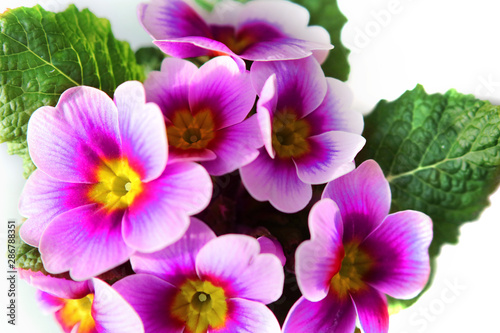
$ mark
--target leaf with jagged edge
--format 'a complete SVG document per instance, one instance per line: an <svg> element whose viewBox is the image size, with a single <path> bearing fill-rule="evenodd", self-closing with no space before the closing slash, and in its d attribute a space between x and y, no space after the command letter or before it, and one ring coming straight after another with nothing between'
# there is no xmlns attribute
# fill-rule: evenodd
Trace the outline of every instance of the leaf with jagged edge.
<svg viewBox="0 0 500 333"><path fill-rule="evenodd" d="M81 85L96 87L112 96L117 86L123 82L130 80L144 80L144 69L136 63L135 56L128 43L119 41L114 38L109 21L98 17L86 9L80 11L72 4L68 9L60 13L49 12L38 6L31 8L22 7L8 10L0 15L0 142L8 142L9 152L21 155L24 160L25 178L35 169L29 157L26 140L27 123L32 113L38 108L46 105L55 106L62 92L71 87Z"/></svg>
<svg viewBox="0 0 500 333"><path fill-rule="evenodd" d="M362 135L367 139L367 143L356 159L358 164L368 159L374 159L379 163L390 184L392 195L391 212L409 209L424 212L432 218L434 235L429 251L432 261L436 259L442 245L449 243L457 243L460 225L470 221L474 221L489 204L488 196L495 191L500 181L500 107L477 99L471 95L464 95L452 90L443 95L439 94L428 95L420 85L413 90L406 92L394 102L381 101L372 113L365 118L365 129ZM412 304L416 299L403 301L390 299L390 304L403 308Z"/></svg>
<svg viewBox="0 0 500 333"><path fill-rule="evenodd" d="M44 274L48 274L44 269L39 250L35 247L33 247L25 243L21 240L19 240L19 243L16 248L16 255L15 257L16 267L27 270L30 270L34 272L42 271Z"/></svg>

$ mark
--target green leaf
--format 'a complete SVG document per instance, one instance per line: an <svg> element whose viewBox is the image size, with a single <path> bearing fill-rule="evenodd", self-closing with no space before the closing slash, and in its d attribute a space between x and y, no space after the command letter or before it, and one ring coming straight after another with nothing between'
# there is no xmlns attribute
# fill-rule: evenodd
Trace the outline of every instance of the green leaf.
<svg viewBox="0 0 500 333"><path fill-rule="evenodd" d="M303 6L309 10L311 17L309 25L319 25L324 27L329 32L334 49L330 51L328 58L322 66L326 76L336 78L343 81L347 81L350 70L350 66L348 62L348 56L350 52L341 42L341 31L347 20L338 7L337 0L294 0L292 1Z"/></svg>
<svg viewBox="0 0 500 333"><path fill-rule="evenodd" d="M475 220L489 204L488 196L497 189L500 179L500 106L494 106L471 95L463 95L452 89L443 95L439 94L428 95L420 85L413 90L405 92L402 96L393 102L381 101L365 120L365 129L363 135L367 140L366 146L357 157L358 164L367 159L374 159L379 163L391 186L392 196L391 212L411 209L423 212L432 217L434 228L434 236L429 252L432 259L437 256L442 245L448 243L457 243L460 227L463 223Z"/></svg>
<svg viewBox="0 0 500 333"><path fill-rule="evenodd" d="M161 64L166 55L160 50L156 47L143 47L136 51L135 55L137 63L143 66L146 77L151 71L159 71L161 68Z"/></svg>
<svg viewBox="0 0 500 333"><path fill-rule="evenodd" d="M135 56L128 43L119 41L113 37L109 20L98 18L87 9L80 11L73 5L65 11L57 14L45 11L40 5L29 9L24 7L8 10L0 16L0 142L9 142L9 152L23 156L25 163L25 177L35 170L28 153L26 139L27 124L31 115L37 108L47 105L55 106L62 92L71 87L81 85L93 86L106 92L111 96L118 85L127 80L144 80L143 68L136 63Z"/></svg>
<svg viewBox="0 0 500 333"><path fill-rule="evenodd" d="M43 266L40 253L38 249L29 245L25 243L21 240L19 240L19 243L16 249L16 266L19 268L33 271L34 272L42 271L45 274L47 274Z"/></svg>

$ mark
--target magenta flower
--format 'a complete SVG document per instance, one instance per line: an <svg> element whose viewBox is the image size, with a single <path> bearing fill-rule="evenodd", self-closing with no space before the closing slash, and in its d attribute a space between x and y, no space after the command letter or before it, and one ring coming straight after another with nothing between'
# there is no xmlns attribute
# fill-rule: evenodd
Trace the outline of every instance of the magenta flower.
<svg viewBox="0 0 500 333"><path fill-rule="evenodd" d="M320 66L313 57L304 59L282 62L257 62L253 64L251 72L253 83L256 89L260 93L257 105L257 115L264 138L265 148L261 148L259 156L251 163L240 169L242 180L246 188L255 199L261 201L269 200L272 205L279 210L287 213L296 212L304 208L312 197L312 184L325 183L353 169L354 158L364 145L365 139L360 136L363 126L362 115L349 109L351 101L350 94L344 83L332 78L325 78Z"/></svg>
<svg viewBox="0 0 500 333"><path fill-rule="evenodd" d="M222 175L233 171L255 159L258 154L258 149L263 145L257 120L255 116L245 119L254 105L256 96L252 86L249 73L241 70L230 57L218 57L209 61L199 68L187 60L168 58L163 61L161 72L151 72L145 83L147 100L158 104L164 115L166 121L170 159L199 161L213 175Z"/></svg>
<svg viewBox="0 0 500 333"><path fill-rule="evenodd" d="M56 107L41 107L30 118L27 137L31 158L38 168L29 178L21 196L20 205L21 214L29 218L21 227L20 234L25 242L39 248L45 269L51 273L69 272L74 280L83 280L95 276L125 262L137 250L148 252L158 250L180 238L188 228L190 215L200 212L209 202L212 190L211 178L202 167L194 163L180 162L167 165L167 145L165 128L161 112L154 103L145 104L145 92L140 82L126 82L116 89L114 101L103 92L91 87L78 87L69 89L63 93Z"/></svg>
<svg viewBox="0 0 500 333"><path fill-rule="evenodd" d="M356 314L365 333L388 332L389 318L385 294L398 298L408 299L417 295L424 287L428 279L430 271L428 248L432 239L432 221L428 216L420 212L407 210L388 215L391 201L390 187L377 163L371 160L360 165L356 170L328 184L323 194L323 199L312 208L309 218L309 225L311 240L303 242L298 248L296 254L296 272L298 284L303 295L291 309L284 324L283 333L320 332L351 333L355 330Z"/></svg>
<svg viewBox="0 0 500 333"><path fill-rule="evenodd" d="M37 299L43 310L48 313L53 314L63 331L69 333L90 333L105 332L138 333L145 332L139 316L131 306L112 288L104 282L96 278L80 282L47 276L39 272L32 276L36 287L38 281L43 287L37 291Z"/></svg>
<svg viewBox="0 0 500 333"><path fill-rule="evenodd" d="M204 12L201 8L192 7L185 0L153 0L148 4L141 4L138 8L139 19L146 30L155 39L154 43L164 52L169 55L180 58L185 58L203 56L230 55L244 68L244 63L241 59L256 61L284 60L304 58L314 54L321 63L326 59L329 50L333 47L330 43L330 36L324 28L317 26L308 27L309 13L305 8L287 1L251 1L245 4L241 4L234 1L219 2L211 13Z"/></svg>
<svg viewBox="0 0 500 333"><path fill-rule="evenodd" d="M250 236L240 235L225 235L218 237L202 222L193 218L189 229L179 241L158 252L149 254L137 254L131 258L133 268L139 274L128 276L112 285L134 308L142 319L146 332L150 333L163 332L195 333L216 332L221 333L244 332L281 333L279 323L269 308L264 305L277 300L281 295L284 282L284 273L279 259L273 254L261 254L258 241Z"/></svg>

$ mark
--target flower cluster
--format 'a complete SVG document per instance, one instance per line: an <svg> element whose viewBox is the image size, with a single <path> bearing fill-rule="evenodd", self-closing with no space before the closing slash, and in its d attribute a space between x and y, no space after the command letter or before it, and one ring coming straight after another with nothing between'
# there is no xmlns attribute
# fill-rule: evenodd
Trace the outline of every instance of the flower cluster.
<svg viewBox="0 0 500 333"><path fill-rule="evenodd" d="M112 98L96 88L82 86L65 90L56 106L40 107L30 118L27 135L30 154L37 169L29 178L20 201L20 211L27 219L19 231L23 241L39 249L45 272L24 271L21 276L40 289L40 302L55 315L65 332L228 332L354 332L357 314L364 332L388 332L388 312L384 294L408 299L423 289L429 275L428 247L432 238L432 223L426 215L412 210L389 214L391 196L388 183L375 161L367 161L355 169L354 158L364 145L362 115L350 109L351 95L345 83L325 76L321 67L331 47L328 34L322 27L308 26L309 14L304 8L284 0L238 2L222 1L209 13L186 0L154 0L138 7L138 17L159 48L167 54L159 71L152 71L143 84L132 80L118 86ZM311 240L304 241L297 249L291 248L286 228L268 228L259 221L281 219L310 208L309 225ZM289 311L283 326L267 305L281 298L285 279L284 266L287 274L295 274L302 296ZM222 188L218 182L223 175L233 180ZM205 62L199 67L185 58L195 57ZM318 193L327 182L320 201ZM253 220L255 212L262 217Z"/></svg>

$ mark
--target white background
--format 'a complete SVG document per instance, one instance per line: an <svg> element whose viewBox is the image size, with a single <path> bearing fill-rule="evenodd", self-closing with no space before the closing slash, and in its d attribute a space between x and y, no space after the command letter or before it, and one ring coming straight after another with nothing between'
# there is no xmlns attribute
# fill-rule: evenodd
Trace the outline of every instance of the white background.
<svg viewBox="0 0 500 333"><path fill-rule="evenodd" d="M412 89L420 82L429 93L444 92L451 88L500 104L500 21L498 17L500 6L497 1L485 0L468 1L442 0L339 0L341 9L349 20L343 32L342 39L352 50L349 60L352 68L349 83L355 95L354 109L367 114L380 99L394 100L407 89ZM461 229L460 243L455 246L444 246L438 261L438 270L432 288L411 308L391 317L391 332L403 333L482 332L500 332L497 323L500 295L499 265L500 243L500 191L491 197L492 204L481 216L479 221L464 225ZM58 0L26 1L18 0L0 0L0 13L7 7L30 6L39 3L49 10L63 10L71 1L81 8L89 7L97 16L110 18L116 38L129 41L134 49L151 45L151 41L136 19L135 9L140 0L78 0L74 1ZM50 317L42 315L33 300L34 290L22 281L18 281L18 324L14 329L6 324L7 287L4 273L0 273L0 326L3 332L58 332L57 327ZM7 218L21 219L17 211L17 202L23 186L21 158L6 154L6 144L0 144L0 254L5 252ZM5 260L1 259L0 272L5 271Z"/></svg>

